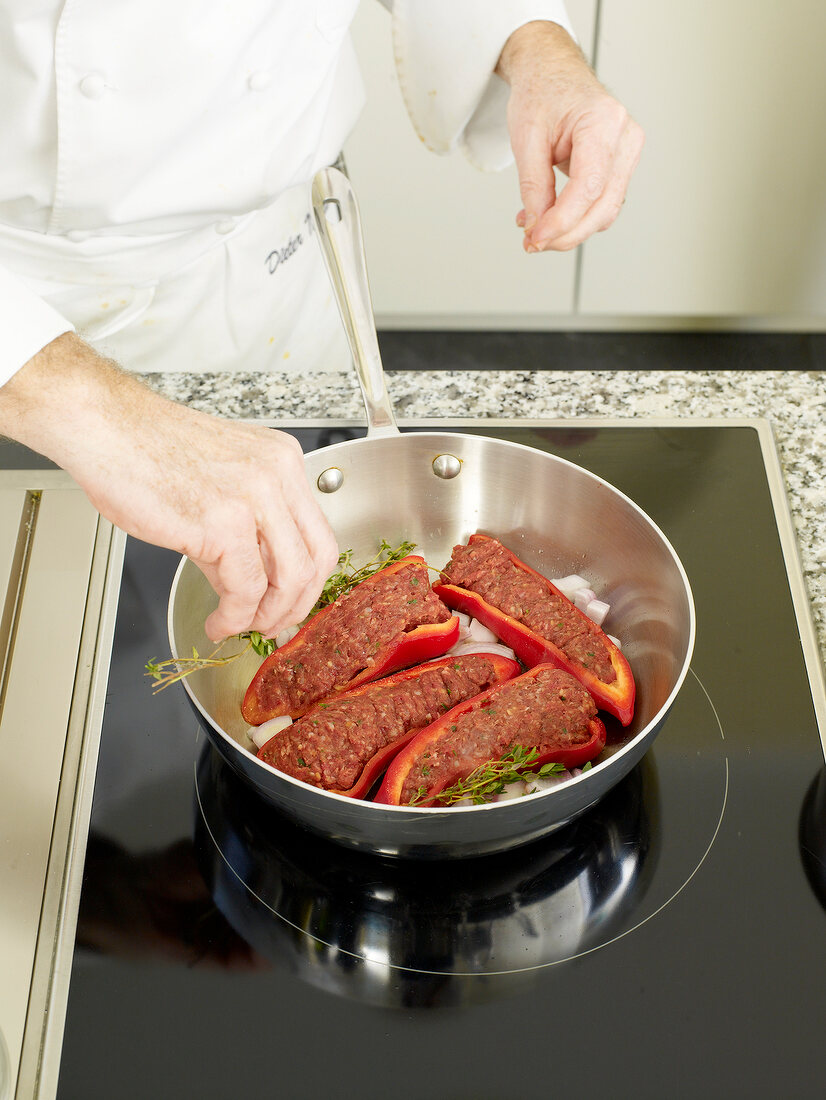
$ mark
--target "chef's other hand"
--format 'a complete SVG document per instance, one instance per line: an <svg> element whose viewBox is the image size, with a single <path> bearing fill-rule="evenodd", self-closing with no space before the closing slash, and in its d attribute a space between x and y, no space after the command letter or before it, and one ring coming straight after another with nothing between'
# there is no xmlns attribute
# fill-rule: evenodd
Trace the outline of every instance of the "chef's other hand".
<svg viewBox="0 0 826 1100"><path fill-rule="evenodd" d="M252 629L272 638L281 628L301 621L309 612L338 560L335 538L310 492L299 444L288 434L206 415L162 398L95 352L74 334L64 334L45 347L0 389L0 431L51 458L72 475L100 513L134 537L184 553L199 566L219 596L219 606L206 620L206 633L214 640Z"/></svg>
<svg viewBox="0 0 826 1100"><path fill-rule="evenodd" d="M523 248L529 252L573 249L594 233L609 228L619 213L644 143L643 130L604 88L565 29L551 22L530 22L510 35L495 70L511 87L508 105L509 133L517 168L523 208L517 216L517 222L524 230ZM553 166L568 174L569 180L557 195Z"/></svg>

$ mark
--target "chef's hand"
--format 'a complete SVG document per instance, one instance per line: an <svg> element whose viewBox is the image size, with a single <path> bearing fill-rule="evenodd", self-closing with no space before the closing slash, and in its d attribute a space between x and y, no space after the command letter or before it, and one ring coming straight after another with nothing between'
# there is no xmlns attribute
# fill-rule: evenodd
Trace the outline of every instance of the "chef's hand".
<svg viewBox="0 0 826 1100"><path fill-rule="evenodd" d="M288 434L208 416L162 398L95 352L74 334L68 333L51 342L0 389L0 431L52 459L71 474L104 516L136 538L184 553L199 566L221 599L206 623L206 633L213 640L251 629L270 637L305 618L337 561L336 540L311 494L299 445Z"/></svg>
<svg viewBox="0 0 826 1100"><path fill-rule="evenodd" d="M514 31L503 49L496 71L510 86L508 125L518 173L523 208L517 216L517 222L524 230L523 246L527 252L573 249L593 233L607 229L617 217L644 143L643 131L623 107L605 90L566 31L554 22L531 22ZM555 165L570 178L558 195L553 169Z"/></svg>

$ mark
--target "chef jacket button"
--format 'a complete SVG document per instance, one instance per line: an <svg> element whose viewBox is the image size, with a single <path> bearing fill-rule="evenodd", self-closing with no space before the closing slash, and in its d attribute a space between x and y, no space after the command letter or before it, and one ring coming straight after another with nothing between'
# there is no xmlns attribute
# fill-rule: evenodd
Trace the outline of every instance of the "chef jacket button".
<svg viewBox="0 0 826 1100"><path fill-rule="evenodd" d="M272 83L272 73L266 70L260 70L251 74L248 79L248 86L250 90L257 91L261 91L267 88Z"/></svg>
<svg viewBox="0 0 826 1100"><path fill-rule="evenodd" d="M106 82L103 75L97 72L93 72L85 75L79 82L79 90L86 98L94 100L102 98L106 90Z"/></svg>
<svg viewBox="0 0 826 1100"><path fill-rule="evenodd" d="M76 229L67 231L66 234L67 239L73 242L80 242L86 240L90 234L86 231Z"/></svg>
<svg viewBox="0 0 826 1100"><path fill-rule="evenodd" d="M220 234L227 234L233 231L237 223L237 219L231 218L227 218L216 223L215 226L216 231Z"/></svg>

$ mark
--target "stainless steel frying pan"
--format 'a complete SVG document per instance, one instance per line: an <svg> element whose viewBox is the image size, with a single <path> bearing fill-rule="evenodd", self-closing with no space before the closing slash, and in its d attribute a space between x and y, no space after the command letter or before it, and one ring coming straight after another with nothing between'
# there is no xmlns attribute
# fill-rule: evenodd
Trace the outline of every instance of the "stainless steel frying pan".
<svg viewBox="0 0 826 1100"><path fill-rule="evenodd" d="M313 183L313 204L319 234L363 391L368 423L367 437L323 448L306 455L306 472L341 547L353 548L355 562L372 559L382 537L394 544L412 539L431 565L445 565L455 544L477 531L495 535L530 565L549 577L580 573L612 608L607 630L619 637L636 677L636 718L624 731L609 724L609 745L595 768L550 791L499 804L443 809L388 807L329 794L277 772L258 761L238 708L259 661L252 653L220 669L200 672L182 682L208 736L230 763L257 791L306 827L350 847L391 855L431 858L477 855L512 847L551 832L591 806L633 768L654 740L687 674L695 637L694 601L684 569L664 534L631 500L603 480L565 460L525 446L466 434L398 431L386 390L370 301L358 208L348 179L334 168L320 172ZM210 650L202 625L218 600L198 568L184 558L171 588L168 620L171 651L177 657Z"/></svg>

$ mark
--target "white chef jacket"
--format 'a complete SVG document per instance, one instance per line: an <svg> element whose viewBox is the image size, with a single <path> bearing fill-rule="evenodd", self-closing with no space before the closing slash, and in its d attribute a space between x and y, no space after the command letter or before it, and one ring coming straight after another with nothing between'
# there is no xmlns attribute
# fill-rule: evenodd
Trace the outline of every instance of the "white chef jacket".
<svg viewBox="0 0 826 1100"><path fill-rule="evenodd" d="M350 362L311 225L308 182L317 169L334 161L360 111L364 94L348 30L359 0L0 0L0 385L50 340L72 328L134 370L265 368L338 369ZM571 29L561 0L383 0L392 9L394 54L406 108L421 139L437 153L460 148L481 168L500 168L511 160L505 123L506 86L492 72L507 36L526 21L545 18Z"/></svg>

